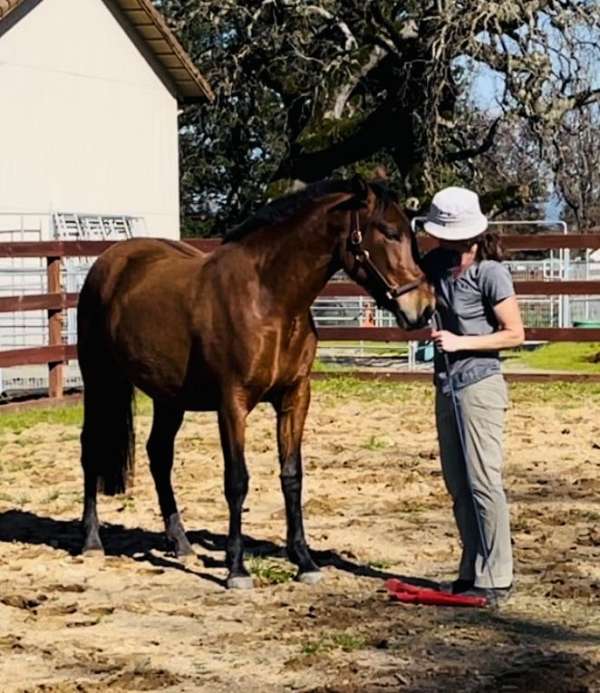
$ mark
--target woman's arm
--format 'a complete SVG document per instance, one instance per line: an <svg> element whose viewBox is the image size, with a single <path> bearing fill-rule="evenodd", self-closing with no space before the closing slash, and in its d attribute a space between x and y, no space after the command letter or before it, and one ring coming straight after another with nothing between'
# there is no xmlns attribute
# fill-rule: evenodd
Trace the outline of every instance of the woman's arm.
<svg viewBox="0 0 600 693"><path fill-rule="evenodd" d="M523 343L525 335L521 316L517 300L514 295L496 304L493 309L501 329L494 333L488 335L472 336L467 335L463 336L455 334L446 330L432 331L432 338L437 346L442 350L448 352L463 351L478 351L506 349L518 346Z"/></svg>

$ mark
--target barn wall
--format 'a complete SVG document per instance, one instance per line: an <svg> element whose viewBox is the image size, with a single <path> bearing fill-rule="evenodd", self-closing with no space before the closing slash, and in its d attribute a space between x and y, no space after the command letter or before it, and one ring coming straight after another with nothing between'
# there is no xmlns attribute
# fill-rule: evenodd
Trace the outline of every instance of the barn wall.
<svg viewBox="0 0 600 693"><path fill-rule="evenodd" d="M0 211L41 213L53 211L105 214L125 214L145 217L149 235L179 237L177 102L102 0L44 0L0 37Z"/></svg>

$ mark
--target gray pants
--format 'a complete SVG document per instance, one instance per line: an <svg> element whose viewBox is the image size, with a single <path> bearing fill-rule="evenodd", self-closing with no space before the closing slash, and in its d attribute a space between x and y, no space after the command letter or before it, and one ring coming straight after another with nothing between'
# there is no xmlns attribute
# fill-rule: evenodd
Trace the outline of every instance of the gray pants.
<svg viewBox="0 0 600 693"><path fill-rule="evenodd" d="M513 581L513 566L508 508L502 480L503 449L502 444L504 419L508 401L506 383L501 375L493 375L458 391L464 424L466 441L466 462L481 520L489 554L490 568L486 566L480 544L478 528L464 461L461 454L451 398L437 390L436 395L436 419L444 482L454 502L454 515L463 545L463 550L459 571L459 579L474 580L476 587L491 587L490 567L494 587L508 587Z"/></svg>

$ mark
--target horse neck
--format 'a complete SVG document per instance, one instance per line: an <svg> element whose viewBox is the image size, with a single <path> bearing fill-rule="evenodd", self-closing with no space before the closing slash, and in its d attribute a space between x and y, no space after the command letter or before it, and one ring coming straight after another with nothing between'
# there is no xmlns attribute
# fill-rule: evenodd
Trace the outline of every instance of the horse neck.
<svg viewBox="0 0 600 693"><path fill-rule="evenodd" d="M258 257L257 265L260 283L272 294L276 303L292 315L307 311L334 272L339 268L334 255L338 241L338 232L329 227L326 216L317 220L313 217L300 220L290 228L273 227L258 232L250 239L249 246Z"/></svg>

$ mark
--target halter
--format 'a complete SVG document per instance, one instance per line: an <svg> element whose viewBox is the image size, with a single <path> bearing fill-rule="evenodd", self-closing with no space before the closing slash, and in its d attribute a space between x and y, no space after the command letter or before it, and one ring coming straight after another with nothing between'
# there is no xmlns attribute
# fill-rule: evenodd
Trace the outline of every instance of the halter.
<svg viewBox="0 0 600 693"><path fill-rule="evenodd" d="M356 264L364 267L366 271L383 289L385 297L389 300L393 300L420 287L424 283L425 279L423 278L401 285L390 284L371 259L368 251L362 247L363 238L363 234L360 229L358 212L354 209L351 214L351 227L348 239L348 248L352 255ZM416 241L412 246L416 245Z"/></svg>

